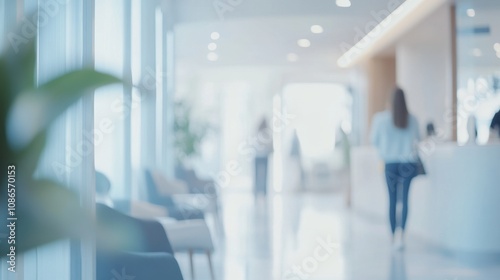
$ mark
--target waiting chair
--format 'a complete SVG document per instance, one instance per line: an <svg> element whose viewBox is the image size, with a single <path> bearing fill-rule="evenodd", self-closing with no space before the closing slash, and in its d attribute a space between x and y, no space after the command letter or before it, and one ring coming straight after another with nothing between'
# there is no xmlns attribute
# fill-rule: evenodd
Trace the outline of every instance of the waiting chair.
<svg viewBox="0 0 500 280"><path fill-rule="evenodd" d="M212 181L206 181L206 186L193 193L191 188L183 182L178 180L167 179L159 170L145 170L148 194L152 203L164 205L173 204L182 205L183 209L191 209L192 210L186 211L180 212L174 208L174 214L179 213L181 217L188 216L188 219L200 219L192 215L191 211L196 208L199 211L212 213L214 218L214 223L221 234L224 234L222 219L220 213L219 201L215 186Z"/></svg>
<svg viewBox="0 0 500 280"><path fill-rule="evenodd" d="M212 260L212 254L214 250L214 247L209 228L204 220L198 220L172 221L171 219L160 218L156 219L163 225L170 239L172 246L174 252L186 252L189 256L191 278L195 280L193 257L195 253L205 254L208 261L210 271L211 279L215 280L215 278Z"/></svg>
<svg viewBox="0 0 500 280"><path fill-rule="evenodd" d="M187 193L187 189L180 183L166 180L159 171L145 170L144 173L148 197L148 201L154 204L163 206L168 209L169 216L178 220L199 219L204 219L204 211L196 206L182 201L180 202L173 199L175 194L179 195Z"/></svg>
<svg viewBox="0 0 500 280"><path fill-rule="evenodd" d="M177 280L183 279L179 266L173 255L173 250L163 227L158 221L137 219L124 214L103 204L96 204L96 213L98 228L96 239L97 241L96 274L98 280L120 279Z"/></svg>
<svg viewBox="0 0 500 280"><path fill-rule="evenodd" d="M214 181L210 179L205 179L199 178L195 171L192 169L186 168L178 164L175 169L175 176L178 180L182 180L187 186L189 190L189 193L196 194L207 194L216 195L217 192Z"/></svg>

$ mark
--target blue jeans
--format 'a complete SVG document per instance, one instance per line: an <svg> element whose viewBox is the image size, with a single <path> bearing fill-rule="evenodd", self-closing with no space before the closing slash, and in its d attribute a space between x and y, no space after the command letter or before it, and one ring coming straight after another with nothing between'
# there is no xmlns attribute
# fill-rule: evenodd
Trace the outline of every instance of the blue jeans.
<svg viewBox="0 0 500 280"><path fill-rule="evenodd" d="M417 168L415 163L387 163L385 166L385 173L389 194L389 216L392 234L394 234L397 226L397 208L398 194L402 194L402 210L400 224L400 226L404 232L408 213L408 200L410 185L412 180L417 174Z"/></svg>

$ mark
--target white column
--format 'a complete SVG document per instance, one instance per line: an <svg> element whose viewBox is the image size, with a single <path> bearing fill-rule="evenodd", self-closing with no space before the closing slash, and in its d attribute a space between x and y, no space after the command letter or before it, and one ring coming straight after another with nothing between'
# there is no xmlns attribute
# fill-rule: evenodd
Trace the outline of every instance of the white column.
<svg viewBox="0 0 500 280"><path fill-rule="evenodd" d="M162 169L168 177L174 177L175 162L174 131L174 111L175 77L175 34L173 29L175 22L175 18L174 9L172 1L164 1L162 6L163 20L163 71L167 75L162 75L163 83L163 120L162 127L163 131L162 156Z"/></svg>
<svg viewBox="0 0 500 280"><path fill-rule="evenodd" d="M142 1L141 4L141 86L142 91L141 114L141 168L150 168L155 167L156 161L156 84L157 80L155 50L155 21L156 1Z"/></svg>

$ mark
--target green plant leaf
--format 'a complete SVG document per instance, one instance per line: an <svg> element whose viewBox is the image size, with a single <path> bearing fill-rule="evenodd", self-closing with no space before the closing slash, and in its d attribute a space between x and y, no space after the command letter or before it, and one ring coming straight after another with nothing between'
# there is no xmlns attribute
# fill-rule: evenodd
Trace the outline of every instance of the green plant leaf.
<svg viewBox="0 0 500 280"><path fill-rule="evenodd" d="M7 117L7 113L9 109L11 101L9 91L9 84L10 82L8 78L6 65L4 59L0 57L0 122L1 126L0 131L0 146L2 154L0 158L0 168L6 167L9 163L11 157L11 153L8 145L7 138L6 123ZM2 189L4 184L1 184L0 189ZM0 178L3 179L4 175L3 174Z"/></svg>
<svg viewBox="0 0 500 280"><path fill-rule="evenodd" d="M4 52L0 58L0 122L2 126L0 132L0 146L2 150L2 157L0 161L1 167L11 163L16 159L8 144L7 133L7 122L8 114L13 102L21 91L33 89L35 86L36 52L36 40L32 39L16 47L10 47Z"/></svg>
<svg viewBox="0 0 500 280"><path fill-rule="evenodd" d="M36 40L33 38L27 42L16 47L10 47L4 55L7 66L9 78L11 82L11 89L10 87L11 94L16 95L21 92L30 90L36 87Z"/></svg>
<svg viewBox="0 0 500 280"><path fill-rule="evenodd" d="M65 74L41 86L37 89L44 98L49 101L46 109L54 116L50 119L50 122L85 94L95 90L100 87L121 82L121 80L111 75L98 72L91 69L81 69Z"/></svg>
<svg viewBox="0 0 500 280"><path fill-rule="evenodd" d="M91 69L82 69L65 74L41 86L32 92L25 92L17 99L10 113L8 123L9 141L16 151L23 149L29 145L38 134L43 132L58 116L85 94L94 91L96 88L120 82L118 78L110 75L101 73Z"/></svg>
<svg viewBox="0 0 500 280"><path fill-rule="evenodd" d="M81 237L85 229L91 229L90 219L80 206L80 202L77 195L70 190L55 182L48 180L37 180L39 181L17 182L16 201L17 201L16 214L16 252L23 252L44 244L55 241L62 238L76 238ZM6 254L8 246L5 242L0 242L0 250L2 255ZM7 205L2 205L5 210Z"/></svg>
<svg viewBox="0 0 500 280"><path fill-rule="evenodd" d="M32 39L32 42L28 43L26 47L23 51L21 58L21 63L22 67L21 71L21 81L22 89L36 88L36 41Z"/></svg>
<svg viewBox="0 0 500 280"><path fill-rule="evenodd" d="M41 155L44 150L46 142L47 132L48 131L44 130L35 137L30 143L30 144L20 151L12 156L15 158L16 162L26 175L32 177L38 165Z"/></svg>

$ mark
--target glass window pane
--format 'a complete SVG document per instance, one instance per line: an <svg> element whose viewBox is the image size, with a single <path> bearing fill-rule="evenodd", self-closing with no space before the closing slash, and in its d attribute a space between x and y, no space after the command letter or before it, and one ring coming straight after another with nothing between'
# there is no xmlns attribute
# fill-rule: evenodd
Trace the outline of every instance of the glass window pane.
<svg viewBox="0 0 500 280"><path fill-rule="evenodd" d="M96 91L94 103L95 114L94 119L95 163L96 169L106 175L111 182L111 190L110 194L112 198L123 198L127 196L124 184L124 114L126 111L126 107L123 96L123 87L118 85L102 88ZM95 65L98 70L121 77L123 66L123 34L124 30L123 21L123 1L117 0L111 0L107 1L96 1L95 30Z"/></svg>
<svg viewBox="0 0 500 280"><path fill-rule="evenodd" d="M475 140L474 134L478 134L476 143L483 144L498 137L498 132L490 135L490 127L493 117L500 109L500 23L497 18L500 11L500 2L483 0L462 0L457 2L457 19L458 83L457 102L458 110L457 123L458 143L464 143Z"/></svg>

